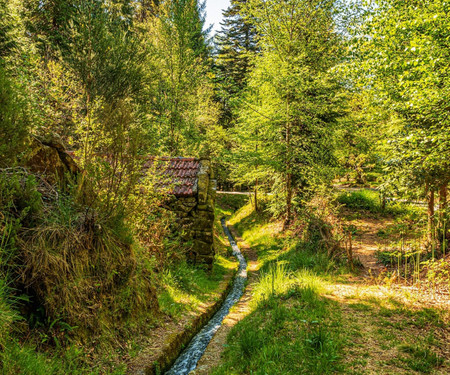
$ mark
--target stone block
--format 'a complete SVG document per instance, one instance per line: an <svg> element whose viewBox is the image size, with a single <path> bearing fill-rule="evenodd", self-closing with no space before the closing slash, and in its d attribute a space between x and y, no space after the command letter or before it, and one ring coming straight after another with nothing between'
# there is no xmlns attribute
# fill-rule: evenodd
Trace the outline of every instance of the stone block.
<svg viewBox="0 0 450 375"><path fill-rule="evenodd" d="M202 241L198 240L194 240L193 251L201 255L210 255L213 251L213 247L211 243L209 243Z"/></svg>
<svg viewBox="0 0 450 375"><path fill-rule="evenodd" d="M210 220L206 219L197 219L193 224L193 229L198 230L211 230L213 226L213 224Z"/></svg>

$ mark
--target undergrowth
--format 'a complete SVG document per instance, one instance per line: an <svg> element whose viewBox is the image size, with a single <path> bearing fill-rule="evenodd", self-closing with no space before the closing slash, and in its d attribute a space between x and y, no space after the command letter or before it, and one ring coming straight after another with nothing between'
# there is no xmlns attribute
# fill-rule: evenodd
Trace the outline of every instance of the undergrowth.
<svg viewBox="0 0 450 375"><path fill-rule="evenodd" d="M403 202L392 200L386 201L384 205L383 204L380 193L377 191L366 189L359 190L348 192L343 192L337 195L336 201L340 204L349 209L359 211L366 211L378 215L408 216L413 220L418 218L422 210L418 207L411 204L407 204Z"/></svg>

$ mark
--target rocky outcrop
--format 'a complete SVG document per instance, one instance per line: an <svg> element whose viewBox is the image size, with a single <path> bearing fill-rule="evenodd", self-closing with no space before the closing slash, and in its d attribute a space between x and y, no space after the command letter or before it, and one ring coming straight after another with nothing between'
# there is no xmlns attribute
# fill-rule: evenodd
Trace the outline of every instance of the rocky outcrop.
<svg viewBox="0 0 450 375"><path fill-rule="evenodd" d="M50 184L65 185L69 176L73 176L79 173L80 169L70 155L66 153L64 145L60 137L53 134L45 137L31 137L30 151L25 157L23 161L24 166L28 168L32 172L43 176Z"/></svg>

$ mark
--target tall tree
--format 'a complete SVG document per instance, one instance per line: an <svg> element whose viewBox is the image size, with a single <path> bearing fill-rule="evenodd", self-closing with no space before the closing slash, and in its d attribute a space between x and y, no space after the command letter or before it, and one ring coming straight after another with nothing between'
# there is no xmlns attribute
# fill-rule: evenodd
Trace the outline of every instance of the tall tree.
<svg viewBox="0 0 450 375"><path fill-rule="evenodd" d="M203 28L204 24L203 5L194 0L184 0L182 1L168 1L161 4L158 10L158 15L147 22L146 42L150 51L147 61L147 79L149 83L146 87L146 94L149 99L147 121L148 127L157 133L152 135L159 139L159 153L178 156L182 153L186 154L197 155L202 152L208 130L216 121L216 107L213 101L212 81L208 64L208 49L206 32Z"/></svg>
<svg viewBox="0 0 450 375"><path fill-rule="evenodd" d="M217 93L219 99L222 105L222 123L226 126L230 126L233 121L230 100L242 91L246 86L248 75L251 68L255 53L257 52L257 37L256 28L250 21L245 19L243 5L247 4L247 0L232 0L230 5L223 13L224 20L221 24L222 28L218 33L215 41L217 50L215 58Z"/></svg>
<svg viewBox="0 0 450 375"><path fill-rule="evenodd" d="M385 131L387 138L384 147L386 162L386 168L389 173L391 184L409 193L419 190L428 199L429 213L428 239L433 242L435 220L434 209L435 192L440 190L443 198L450 179L449 151L450 147L450 125L448 113L450 86L448 81L450 53L447 43L450 36L450 4L442 0L410 1L406 2L397 0L378 0L367 16L366 23L357 31L358 41L355 47L358 52L356 61L358 76L362 86L372 94L372 102L378 104L391 114L391 121Z"/></svg>
<svg viewBox="0 0 450 375"><path fill-rule="evenodd" d="M334 1L307 1L303 0L275 1L250 0L245 8L249 18L254 20L260 39L261 56L257 60L249 82L249 89L242 101L239 134L248 134L244 141L253 137L257 143L249 152L259 158L259 169L265 172L265 179L271 181L273 185L272 190L276 195L284 197L283 202L277 201L278 209L284 212L285 224L289 225L292 218L292 202L295 195L301 195L319 180L332 158L331 151L333 144L331 140L331 132L336 119L340 115L339 96L339 85L331 70L339 60L340 52L340 39L335 31L332 14ZM248 156L240 155L244 166L249 160Z"/></svg>

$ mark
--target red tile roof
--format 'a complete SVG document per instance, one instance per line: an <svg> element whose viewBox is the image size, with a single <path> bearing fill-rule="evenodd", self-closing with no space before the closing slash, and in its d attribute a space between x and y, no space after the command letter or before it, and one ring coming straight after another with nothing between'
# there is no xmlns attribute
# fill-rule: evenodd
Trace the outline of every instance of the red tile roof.
<svg viewBox="0 0 450 375"><path fill-rule="evenodd" d="M168 189L167 193L180 197L186 197L193 196L197 193L198 175L200 168L200 159L195 158L173 157L155 157L151 156L143 159L147 159L143 165L143 173L147 174L151 168L153 173L159 181L156 185L157 188L164 189ZM76 159L78 159L73 151L65 151L71 156Z"/></svg>
<svg viewBox="0 0 450 375"><path fill-rule="evenodd" d="M156 186L169 189L169 193L179 197L186 197L193 196L197 193L198 175L200 168L200 160L195 158L190 158L176 157L172 158L166 157L149 157L143 167L146 173L150 168L154 168L154 174L161 177L161 181Z"/></svg>

